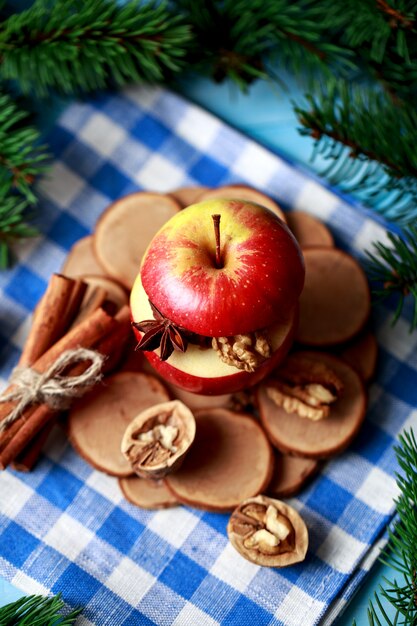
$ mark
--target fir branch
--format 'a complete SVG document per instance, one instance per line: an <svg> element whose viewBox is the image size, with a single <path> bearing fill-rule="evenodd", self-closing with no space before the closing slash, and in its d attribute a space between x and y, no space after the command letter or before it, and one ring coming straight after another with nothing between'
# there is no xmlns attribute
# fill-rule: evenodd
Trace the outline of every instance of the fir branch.
<svg viewBox="0 0 417 626"><path fill-rule="evenodd" d="M411 626L417 624L417 588L416 583L417 561L417 512L416 508L417 496L417 443L413 430L404 432L399 438L399 445L395 447L395 451L399 465L403 473L397 476L397 483L400 490L400 495L395 503L399 519L394 531L389 533L389 541L382 560L402 575L405 584L399 585L396 581L392 582L386 581L387 588L380 587L380 592L375 594L375 602L369 602L368 616L370 626L382 626L382 620L389 625L402 624ZM389 618L384 606L388 602L396 611L393 621Z"/></svg>
<svg viewBox="0 0 417 626"><path fill-rule="evenodd" d="M309 108L294 107L303 128L299 131L316 139L314 156L320 154L331 163L321 174L348 193L360 193L361 200L388 218L394 218L404 224L410 223L416 217L417 191L417 154L415 148L417 141L417 113L412 107L398 108L384 95L364 86L353 86L343 81L332 81L316 95L306 95Z"/></svg>
<svg viewBox="0 0 417 626"><path fill-rule="evenodd" d="M45 152L44 146L39 145L40 134L36 129L27 123L28 114L20 110L8 95L0 92L0 268L5 268L10 262L10 246L18 239L35 236L38 232L27 224L28 207L36 202L36 197L33 191L33 185L37 176L44 172L48 158Z"/></svg>
<svg viewBox="0 0 417 626"><path fill-rule="evenodd" d="M9 95L0 92L0 177L3 182L9 181L11 190L18 192L30 203L34 203L36 199L32 189L35 178L45 170L47 159L44 146L39 145L40 133L35 127L27 124L28 114L18 108Z"/></svg>
<svg viewBox="0 0 417 626"><path fill-rule="evenodd" d="M211 0L201 3L190 0L177 0L176 4L193 30L193 46L189 57L190 62L197 71L210 75L218 82L228 77L244 88L256 78L276 78L282 68L301 70L310 76L320 71L326 73L337 67L340 72L352 69L354 53L340 45L329 36L324 36L334 24L325 7L315 0L301 0L295 3L290 0L275 0L272 4L261 0L224 0Z"/></svg>
<svg viewBox="0 0 417 626"><path fill-rule="evenodd" d="M0 626L71 626L82 609L76 609L65 615L61 612L65 605L61 598L61 593L54 597L48 598L38 595L27 596L5 606L0 609Z"/></svg>
<svg viewBox="0 0 417 626"><path fill-rule="evenodd" d="M369 272L371 279L377 283L373 293L377 298L382 299L395 295L398 299L397 307L393 319L393 325L398 320L403 307L405 298L409 297L413 299L413 314L410 326L410 331L417 327L417 226L410 226L402 236L388 233L388 237L391 245L388 246L380 242L374 242L373 246L377 254L367 251L367 255L369 259Z"/></svg>
<svg viewBox="0 0 417 626"><path fill-rule="evenodd" d="M134 82L154 83L163 81L183 68L183 59L189 39L189 30L179 16L174 16L167 8L166 4L155 0L145 3L135 0L122 5L110 0L36 0L30 8L5 20L0 29L0 72L4 79L17 80L23 91L45 95L52 89L66 93L96 90L112 84L121 85Z"/></svg>

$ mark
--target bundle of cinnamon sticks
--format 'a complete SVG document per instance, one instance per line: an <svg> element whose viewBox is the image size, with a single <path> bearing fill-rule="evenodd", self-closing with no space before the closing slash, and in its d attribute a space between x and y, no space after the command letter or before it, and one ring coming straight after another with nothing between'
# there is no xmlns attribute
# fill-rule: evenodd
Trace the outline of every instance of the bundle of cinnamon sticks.
<svg viewBox="0 0 417 626"><path fill-rule="evenodd" d="M18 367L29 367L39 374L44 373L63 354L78 348L92 349L104 356L103 373L108 373L117 363L130 334L130 314L128 305L115 312L113 305L106 300L106 293L104 289L96 288L86 295L87 283L80 279L72 279L60 274L54 274L44 295L35 310L30 331L18 363ZM11 462L16 470L29 471L36 461L59 412L46 404L33 403L24 409L19 417L5 427L7 418L16 406L16 401L0 402L0 469L5 469ZM90 366L87 361L68 366L65 376L78 376ZM16 388L12 382L4 392L4 397Z"/></svg>

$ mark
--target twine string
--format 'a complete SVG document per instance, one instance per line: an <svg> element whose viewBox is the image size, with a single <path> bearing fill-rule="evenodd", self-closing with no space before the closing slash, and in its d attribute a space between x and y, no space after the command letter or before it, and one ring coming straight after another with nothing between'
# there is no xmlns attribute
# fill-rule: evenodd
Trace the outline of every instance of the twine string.
<svg viewBox="0 0 417 626"><path fill-rule="evenodd" d="M17 401L16 405L0 424L0 433L6 429L21 416L27 407L34 404L45 404L52 409L61 410L68 409L74 399L80 397L94 385L102 379L102 367L105 356L93 350L82 348L68 350L58 357L54 363L42 374L29 367L16 367L13 371L10 381L16 388L0 397L0 403L12 402ZM92 361L83 373L75 376L62 376L61 374L69 367L85 361Z"/></svg>

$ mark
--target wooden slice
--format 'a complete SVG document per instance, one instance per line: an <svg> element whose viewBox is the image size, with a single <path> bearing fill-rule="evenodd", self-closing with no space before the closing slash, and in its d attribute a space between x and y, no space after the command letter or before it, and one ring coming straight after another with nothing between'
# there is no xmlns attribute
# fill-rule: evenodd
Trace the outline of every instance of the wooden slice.
<svg viewBox="0 0 417 626"><path fill-rule="evenodd" d="M199 197L209 188L202 186L193 186L191 187L184 187L176 189L170 192L169 196L170 195L179 203L182 208L185 208L199 201Z"/></svg>
<svg viewBox="0 0 417 626"><path fill-rule="evenodd" d="M167 488L162 480L154 480L141 478L137 476L132 476L124 478L120 478L118 482L123 494L128 501L137 506L146 509L161 509L176 506L178 502L173 495Z"/></svg>
<svg viewBox="0 0 417 626"><path fill-rule="evenodd" d="M61 269L61 273L69 277L79 277L86 274L90 275L106 275L105 271L97 259L94 251L93 242L93 236L86 236L75 243L70 250Z"/></svg>
<svg viewBox="0 0 417 626"><path fill-rule="evenodd" d="M288 497L297 494L302 488L316 473L320 467L320 463L316 460L293 456L276 452L275 457L274 473L270 483L267 489L267 493L275 497Z"/></svg>
<svg viewBox="0 0 417 626"><path fill-rule="evenodd" d="M317 359L333 370L342 382L344 386L342 394L331 407L329 416L318 421L300 417L294 413L289 414L282 408L277 406L270 398L266 390L268 380L261 384L257 391L257 399L261 420L269 439L280 451L309 458L322 459L331 457L344 450L351 442L357 433L365 416L367 400L366 392L360 377L352 367L341 359L335 356L320 352L305 352L299 353L313 359Z"/></svg>
<svg viewBox="0 0 417 626"><path fill-rule="evenodd" d="M291 211L286 214L288 226L293 233L302 248L313 246L332 247L334 246L333 236L327 227L319 220L312 215L302 211Z"/></svg>
<svg viewBox="0 0 417 626"><path fill-rule="evenodd" d="M182 208L172 196L157 193L143 192L137 192L123 197L109 206L99 219L96 228L94 238L94 250L97 258L107 274L119 281L129 290L132 286L135 278L139 271L142 258L145 251L151 240L158 230L174 215Z"/></svg>
<svg viewBox="0 0 417 626"><path fill-rule="evenodd" d="M370 314L370 289L365 275L357 260L341 250L330 248L308 248L303 251L306 269L306 275L304 288L300 298L300 309L299 326L296 335L296 340L303 344L320 347L330 346L348 341L362 329Z"/></svg>
<svg viewBox="0 0 417 626"><path fill-rule="evenodd" d="M340 353L340 356L350 364L358 373L364 382L369 382L374 376L377 364L378 352L378 344L375 336L370 331L366 331L353 339Z"/></svg>
<svg viewBox="0 0 417 626"><path fill-rule="evenodd" d="M225 198L227 199L232 198L245 200L259 204L271 210L282 220L286 223L286 217L283 211L275 201L263 193L251 187L244 185L231 185L220 187L206 191L198 198L198 201L203 201L211 199Z"/></svg>
<svg viewBox="0 0 417 626"><path fill-rule="evenodd" d="M209 396L205 395L195 394L180 388L170 383L166 383L166 385L174 397L180 400L193 411L205 408L230 408L232 404L232 394L214 395Z"/></svg>
<svg viewBox="0 0 417 626"><path fill-rule="evenodd" d="M261 493L270 481L273 469L273 454L266 436L259 424L250 416L243 413L234 413L225 409L205 409L195 412L196 422L196 438L181 467L178 471L168 476L165 480L168 487L180 502L211 511L231 511L241 500Z"/></svg>
<svg viewBox="0 0 417 626"><path fill-rule="evenodd" d="M169 400L168 393L161 383L153 377L142 373L125 372L112 375L90 393L85 396L72 407L68 417L69 440L81 456L95 468L114 476L123 477L132 475L132 468L121 452L121 444L124 433L128 425L137 414L151 406Z"/></svg>

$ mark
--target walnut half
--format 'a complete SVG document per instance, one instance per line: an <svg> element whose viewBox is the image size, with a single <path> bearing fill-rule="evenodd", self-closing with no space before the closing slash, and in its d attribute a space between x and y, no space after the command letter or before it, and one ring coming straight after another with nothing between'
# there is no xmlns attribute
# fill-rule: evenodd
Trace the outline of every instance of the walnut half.
<svg viewBox="0 0 417 626"><path fill-rule="evenodd" d="M239 369L249 372L254 372L265 360L271 356L272 350L268 337L264 331L257 331L252 333L236 335L229 337L216 337L212 338L212 347L217 353L222 361Z"/></svg>
<svg viewBox="0 0 417 626"><path fill-rule="evenodd" d="M121 451L130 463L134 472L144 478L160 479L179 467L185 454L194 440L196 427L194 416L188 407L178 399L152 406L135 417L125 431L121 447Z"/></svg>
<svg viewBox="0 0 417 626"><path fill-rule="evenodd" d="M246 500L239 505L232 514L227 527L228 537L235 549L246 559L259 565L273 567L284 567L304 560L308 546L308 533L306 525L298 513L291 507L281 501L260 495Z"/></svg>
<svg viewBox="0 0 417 626"><path fill-rule="evenodd" d="M268 382L266 389L267 394L276 405L281 407L288 413L296 413L301 417L316 421L329 416L330 410L330 405L338 399L343 391L343 384L333 370L322 362L319 357L310 357L297 353L290 354L282 365L275 371L274 375Z"/></svg>

